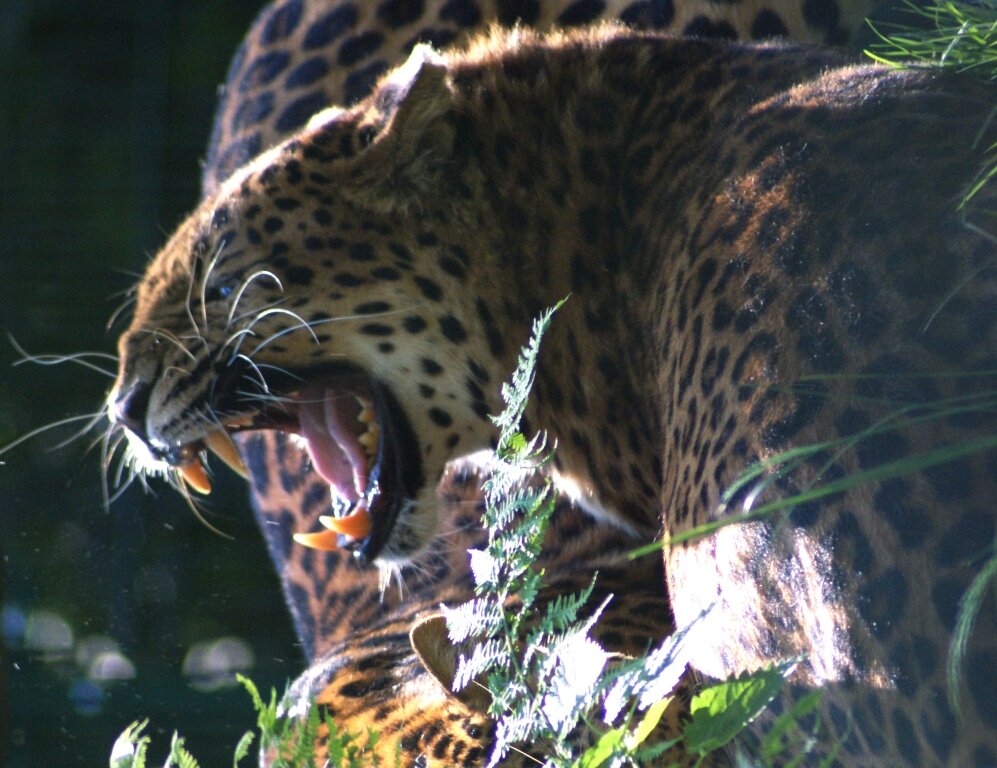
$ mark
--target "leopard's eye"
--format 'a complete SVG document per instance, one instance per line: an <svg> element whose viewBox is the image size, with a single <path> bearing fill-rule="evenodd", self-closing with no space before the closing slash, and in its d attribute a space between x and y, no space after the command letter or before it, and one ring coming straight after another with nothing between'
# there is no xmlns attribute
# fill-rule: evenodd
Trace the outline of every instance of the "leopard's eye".
<svg viewBox="0 0 997 768"><path fill-rule="evenodd" d="M210 302L221 301L229 298L234 293L234 286L230 283L224 282L219 284L208 286L205 291L204 297L206 302Z"/></svg>

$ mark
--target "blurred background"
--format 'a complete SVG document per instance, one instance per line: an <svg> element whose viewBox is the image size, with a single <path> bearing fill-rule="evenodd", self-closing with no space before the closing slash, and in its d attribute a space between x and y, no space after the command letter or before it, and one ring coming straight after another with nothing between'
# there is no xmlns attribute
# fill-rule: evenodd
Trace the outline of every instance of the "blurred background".
<svg viewBox="0 0 997 768"><path fill-rule="evenodd" d="M255 720L243 689L218 686L223 673L240 669L266 690L296 676L302 663L274 576L248 506L245 486L238 478L224 477L208 500L208 519L233 539L214 535L164 484L153 485L154 496L132 487L106 509L102 500L100 451L90 448L92 434L56 448L76 430L59 427L0 455L0 637L5 645L0 670L0 764L13 768L106 765L116 736L134 720L150 718L151 765L162 765L173 729L180 731L204 766L229 765L236 740ZM112 352L122 324L106 329L108 319L148 259L198 198L199 162L205 154L216 93L234 49L263 2L210 0L5 0L0 3L0 447L35 428L97 410L112 380L80 366L19 364L14 341L30 353Z"/></svg>

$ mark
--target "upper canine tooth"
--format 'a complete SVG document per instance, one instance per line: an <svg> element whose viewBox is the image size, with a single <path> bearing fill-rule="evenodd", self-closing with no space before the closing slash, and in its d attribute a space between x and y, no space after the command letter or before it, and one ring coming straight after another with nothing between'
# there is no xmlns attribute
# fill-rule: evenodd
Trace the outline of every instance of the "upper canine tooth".
<svg viewBox="0 0 997 768"><path fill-rule="evenodd" d="M196 457L193 461L176 468L181 477L190 488L199 493L206 495L211 492L211 484L202 464Z"/></svg>
<svg viewBox="0 0 997 768"><path fill-rule="evenodd" d="M248 469L244 463L238 450L229 434L221 429L210 433L203 438L204 445L221 459L230 468L245 479L249 478Z"/></svg>

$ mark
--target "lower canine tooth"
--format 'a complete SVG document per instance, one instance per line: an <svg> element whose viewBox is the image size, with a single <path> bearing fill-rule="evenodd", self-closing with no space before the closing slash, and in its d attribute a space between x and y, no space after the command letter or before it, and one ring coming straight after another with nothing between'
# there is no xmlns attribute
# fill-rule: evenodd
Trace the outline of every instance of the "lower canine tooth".
<svg viewBox="0 0 997 768"><path fill-rule="evenodd" d="M339 534L331 530L327 530L314 533L297 533L293 534L293 540L297 543L310 548L325 551L333 551L338 549L338 542Z"/></svg>
<svg viewBox="0 0 997 768"><path fill-rule="evenodd" d="M206 495L211 492L211 485L203 466L200 461L195 459L195 460L187 464L177 467L177 471L188 486L196 492Z"/></svg>
<svg viewBox="0 0 997 768"><path fill-rule="evenodd" d="M369 537L371 530L371 517L369 511L359 504L352 512L343 517L321 516L318 521L330 531L349 536L355 539L363 539Z"/></svg>

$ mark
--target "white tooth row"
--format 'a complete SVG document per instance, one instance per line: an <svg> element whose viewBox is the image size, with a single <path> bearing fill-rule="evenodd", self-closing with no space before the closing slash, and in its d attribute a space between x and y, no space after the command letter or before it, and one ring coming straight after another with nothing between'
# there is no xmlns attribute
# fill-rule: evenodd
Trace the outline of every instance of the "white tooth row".
<svg viewBox="0 0 997 768"><path fill-rule="evenodd" d="M358 441L364 449L370 459L375 458L380 435L380 429L373 410L367 401L357 398L361 405L361 409L357 417L358 421L367 425L367 429L363 434L359 436Z"/></svg>

